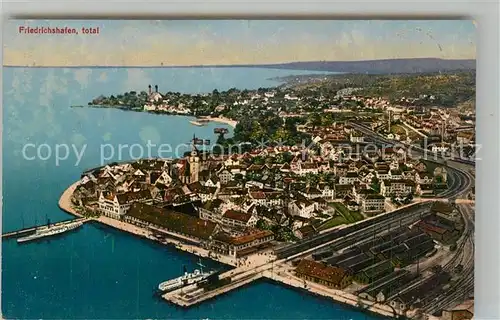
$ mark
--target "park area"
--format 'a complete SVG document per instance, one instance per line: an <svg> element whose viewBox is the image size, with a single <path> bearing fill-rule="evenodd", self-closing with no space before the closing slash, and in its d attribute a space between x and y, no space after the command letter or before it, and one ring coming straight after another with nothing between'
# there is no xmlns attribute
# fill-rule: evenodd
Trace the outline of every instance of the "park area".
<svg viewBox="0 0 500 320"><path fill-rule="evenodd" d="M347 208L344 204L337 202L328 204L335 210L335 214L332 218L325 221L319 226L319 230L323 230L345 224L349 224L357 222L363 220L364 216L358 211L352 211Z"/></svg>

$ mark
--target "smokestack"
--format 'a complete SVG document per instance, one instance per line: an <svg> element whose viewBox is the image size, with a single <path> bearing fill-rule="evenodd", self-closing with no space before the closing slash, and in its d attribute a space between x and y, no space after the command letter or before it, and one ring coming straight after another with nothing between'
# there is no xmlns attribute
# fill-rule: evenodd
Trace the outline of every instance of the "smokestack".
<svg viewBox="0 0 500 320"><path fill-rule="evenodd" d="M148 87L148 93L151 94L152 92L152 88L150 84Z"/></svg>
<svg viewBox="0 0 500 320"><path fill-rule="evenodd" d="M155 92L158 92L158 85L155 85Z"/></svg>

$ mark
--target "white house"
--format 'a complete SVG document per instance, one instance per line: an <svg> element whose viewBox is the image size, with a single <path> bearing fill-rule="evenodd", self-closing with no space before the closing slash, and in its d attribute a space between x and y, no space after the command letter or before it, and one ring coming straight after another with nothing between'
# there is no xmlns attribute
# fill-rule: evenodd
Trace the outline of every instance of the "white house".
<svg viewBox="0 0 500 320"><path fill-rule="evenodd" d="M392 180L399 180L403 179L403 176L401 171L399 170L390 170L389 173L389 178Z"/></svg>
<svg viewBox="0 0 500 320"><path fill-rule="evenodd" d="M229 170L225 169L222 169L218 174L218 178L221 184L226 184L231 181L232 181L233 177L233 175Z"/></svg>
<svg viewBox="0 0 500 320"><path fill-rule="evenodd" d="M427 172L416 172L415 175L415 182L418 184L431 184L433 181L433 175Z"/></svg>
<svg viewBox="0 0 500 320"><path fill-rule="evenodd" d="M328 199L332 200L335 199L335 188L333 187L331 187L327 184L320 184L318 187L318 188L321 192L324 199Z"/></svg>
<svg viewBox="0 0 500 320"><path fill-rule="evenodd" d="M235 227L255 227L256 224L258 220L256 217L250 214L244 212L233 210L227 210L222 216L222 218L221 223L228 226Z"/></svg>
<svg viewBox="0 0 500 320"><path fill-rule="evenodd" d="M384 197L397 196L407 196L415 191L415 185L412 181L406 180L383 180L380 185L380 192Z"/></svg>
<svg viewBox="0 0 500 320"><path fill-rule="evenodd" d="M345 176L340 176L339 179L339 184L344 185L352 184L358 181L359 179L358 174L357 172L349 171L351 172L347 172Z"/></svg>
<svg viewBox="0 0 500 320"><path fill-rule="evenodd" d="M372 214L385 211L385 197L381 195L377 194L371 194L362 199L360 208L362 212L369 214Z"/></svg>
<svg viewBox="0 0 500 320"><path fill-rule="evenodd" d="M169 186L173 180L167 172L168 171L163 171L158 179L156 180L155 184L160 183L166 186Z"/></svg>
<svg viewBox="0 0 500 320"><path fill-rule="evenodd" d="M449 145L444 143L440 143L432 145L431 150L432 152L437 153L447 153L450 149Z"/></svg>
<svg viewBox="0 0 500 320"><path fill-rule="evenodd" d="M299 199L293 201L289 203L288 210L289 208L289 213L293 216L297 216L308 219L312 217L317 207L316 203L308 200L306 199Z"/></svg>
<svg viewBox="0 0 500 320"><path fill-rule="evenodd" d="M100 211L105 215L114 218L119 218L123 216L129 210L132 203L135 202L143 202L148 204L152 204L152 198L150 190L142 190L137 192L128 192L119 194L107 193L101 192L98 203Z"/></svg>

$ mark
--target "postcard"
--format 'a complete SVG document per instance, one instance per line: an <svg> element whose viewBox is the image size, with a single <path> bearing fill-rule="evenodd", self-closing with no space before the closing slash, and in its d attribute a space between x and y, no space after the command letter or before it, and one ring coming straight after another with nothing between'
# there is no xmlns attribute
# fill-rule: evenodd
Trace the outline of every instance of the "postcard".
<svg viewBox="0 0 500 320"><path fill-rule="evenodd" d="M9 20L6 26L3 65L2 314L5 319L381 319L385 318L472 319L474 312L474 241L476 140L475 135L476 53L475 22L468 20Z"/></svg>

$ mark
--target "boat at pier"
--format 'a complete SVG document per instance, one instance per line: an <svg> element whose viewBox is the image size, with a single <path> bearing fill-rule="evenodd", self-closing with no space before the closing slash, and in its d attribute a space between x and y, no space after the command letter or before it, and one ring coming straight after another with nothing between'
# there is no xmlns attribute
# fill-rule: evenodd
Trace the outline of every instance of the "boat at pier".
<svg viewBox="0 0 500 320"><path fill-rule="evenodd" d="M73 230L83 225L83 222L76 222L68 224L47 226L36 230L33 234L23 237L17 239L17 242L20 243L31 241L46 237L64 233L65 232Z"/></svg>
<svg viewBox="0 0 500 320"><path fill-rule="evenodd" d="M200 267L200 269L195 269L192 273L187 272L186 266L184 269L184 275L164 282L160 283L157 290L161 293L169 292L186 286L188 285L195 284L206 279L210 276L215 273L215 271L203 272L203 266L200 261L198 264Z"/></svg>

